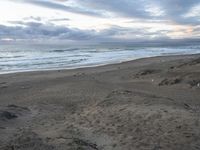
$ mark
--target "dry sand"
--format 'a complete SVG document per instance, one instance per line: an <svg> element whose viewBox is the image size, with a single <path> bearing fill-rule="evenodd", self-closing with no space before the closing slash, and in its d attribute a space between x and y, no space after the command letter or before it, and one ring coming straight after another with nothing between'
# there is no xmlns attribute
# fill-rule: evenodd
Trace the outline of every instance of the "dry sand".
<svg viewBox="0 0 200 150"><path fill-rule="evenodd" d="M188 55L186 56L178 56L160 57L141 59L114 65L81 69L49 71L31 72L0 75L0 149L3 150L200 150L200 55Z"/></svg>

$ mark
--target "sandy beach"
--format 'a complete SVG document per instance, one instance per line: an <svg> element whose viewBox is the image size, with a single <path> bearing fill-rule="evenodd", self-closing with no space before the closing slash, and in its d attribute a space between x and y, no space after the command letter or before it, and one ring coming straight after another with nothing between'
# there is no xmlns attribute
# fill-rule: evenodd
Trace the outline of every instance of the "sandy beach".
<svg viewBox="0 0 200 150"><path fill-rule="evenodd" d="M117 64L97 67L69 70L44 71L6 74L0 75L0 149L3 150L200 150L200 144L200 54L195 55L167 56L141 59Z"/></svg>

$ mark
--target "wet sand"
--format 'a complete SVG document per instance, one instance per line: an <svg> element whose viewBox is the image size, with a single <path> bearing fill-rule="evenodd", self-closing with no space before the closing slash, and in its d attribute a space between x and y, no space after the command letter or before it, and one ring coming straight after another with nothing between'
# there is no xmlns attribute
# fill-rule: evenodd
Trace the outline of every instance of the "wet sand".
<svg viewBox="0 0 200 150"><path fill-rule="evenodd" d="M0 149L3 150L200 150L200 55L185 55L183 56L172 56L148 58L136 60L119 64L89 68L69 70L45 71L20 73L0 75Z"/></svg>

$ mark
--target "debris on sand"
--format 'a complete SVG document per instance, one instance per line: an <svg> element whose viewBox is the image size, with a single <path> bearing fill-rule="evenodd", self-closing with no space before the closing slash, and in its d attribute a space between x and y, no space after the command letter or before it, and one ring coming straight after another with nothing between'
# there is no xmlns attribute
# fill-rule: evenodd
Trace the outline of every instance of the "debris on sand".
<svg viewBox="0 0 200 150"><path fill-rule="evenodd" d="M81 140L83 139L74 138L74 143L76 143L79 147L80 148L84 148L88 150L98 150L97 145L92 143L90 143L87 141Z"/></svg>
<svg viewBox="0 0 200 150"><path fill-rule="evenodd" d="M17 118L22 115L25 114L27 114L28 111L31 111L27 108L26 107L22 107L15 105L11 104L13 105L9 105L5 107L0 107L0 121L10 120L13 119Z"/></svg>
<svg viewBox="0 0 200 150"><path fill-rule="evenodd" d="M187 83L192 87L200 87L200 80L192 80Z"/></svg>
<svg viewBox="0 0 200 150"><path fill-rule="evenodd" d="M2 120L9 119L7 120L13 119L19 117L17 115L11 112L7 111L3 111L1 112L0 110L0 119L4 119Z"/></svg>
<svg viewBox="0 0 200 150"><path fill-rule="evenodd" d="M182 80L180 78L176 78L168 79L167 78L163 80L159 83L159 86L170 85L172 85L180 83Z"/></svg>
<svg viewBox="0 0 200 150"><path fill-rule="evenodd" d="M139 72L134 76L138 78L141 76L144 76L156 73L160 72L158 71L160 70L149 69L145 69L147 70L143 70Z"/></svg>

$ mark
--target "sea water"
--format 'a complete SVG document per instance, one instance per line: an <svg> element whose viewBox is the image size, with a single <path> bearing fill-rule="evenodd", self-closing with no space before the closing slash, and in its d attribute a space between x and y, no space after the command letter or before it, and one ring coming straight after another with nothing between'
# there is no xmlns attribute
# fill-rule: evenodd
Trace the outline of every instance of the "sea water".
<svg viewBox="0 0 200 150"><path fill-rule="evenodd" d="M142 58L157 56L171 55L188 54L193 54L200 53L200 44L190 44L175 46L177 45L153 46L136 46L133 44L113 44L85 45L79 46L63 44L62 45L56 44L51 44L47 45L41 44L33 44L35 45L27 44L26 45L20 44L0 44L0 74L17 72L32 71L43 70L64 69L81 68L85 67L98 66L107 64L111 64Z"/></svg>

